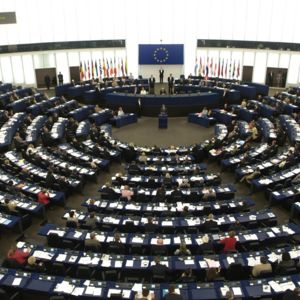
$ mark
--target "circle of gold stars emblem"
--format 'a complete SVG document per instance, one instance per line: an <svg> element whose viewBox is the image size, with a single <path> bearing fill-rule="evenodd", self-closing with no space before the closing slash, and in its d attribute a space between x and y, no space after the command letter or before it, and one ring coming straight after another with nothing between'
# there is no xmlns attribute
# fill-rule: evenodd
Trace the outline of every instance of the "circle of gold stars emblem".
<svg viewBox="0 0 300 300"><path fill-rule="evenodd" d="M153 56L154 60L158 63L165 63L169 58L169 53L167 49L163 47L159 47L154 51Z"/></svg>

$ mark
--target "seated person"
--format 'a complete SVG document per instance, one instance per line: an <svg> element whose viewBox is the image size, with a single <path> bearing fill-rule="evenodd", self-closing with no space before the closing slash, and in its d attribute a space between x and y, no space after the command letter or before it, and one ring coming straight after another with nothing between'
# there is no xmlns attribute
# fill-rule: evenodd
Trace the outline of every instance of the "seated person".
<svg viewBox="0 0 300 300"><path fill-rule="evenodd" d="M214 189L210 187L209 187L207 188L206 188L202 190L203 196L202 198L204 201L211 200L216 198L216 193Z"/></svg>
<svg viewBox="0 0 300 300"><path fill-rule="evenodd" d="M121 252L125 250L125 247L121 240L121 234L119 232L115 232L114 234L114 238L113 241L110 242L109 245L114 247L118 248Z"/></svg>
<svg viewBox="0 0 300 300"><path fill-rule="evenodd" d="M267 257L263 256L260 259L261 264L255 265L252 269L252 273L253 277L259 277L262 271L272 272L272 267L270 263L268 261Z"/></svg>
<svg viewBox="0 0 300 300"><path fill-rule="evenodd" d="M117 116L120 116L118 117L123 116L125 115L125 114L122 108L123 107L119 107L117 114Z"/></svg>
<svg viewBox="0 0 300 300"><path fill-rule="evenodd" d="M111 85L113 87L117 87L118 86L117 79L118 78L114 77L112 82Z"/></svg>
<svg viewBox="0 0 300 300"><path fill-rule="evenodd" d="M185 205L182 210L182 216L185 217L190 217L192 215L189 210L189 207L186 205Z"/></svg>
<svg viewBox="0 0 300 300"><path fill-rule="evenodd" d="M240 182L244 182L245 181L249 184L251 184L251 181L259 176L261 173L259 168L256 168L255 171L249 174L243 176L240 180Z"/></svg>
<svg viewBox="0 0 300 300"><path fill-rule="evenodd" d="M138 159L139 161L140 162L144 164L148 163L147 162L147 157L145 153L146 152L142 152Z"/></svg>
<svg viewBox="0 0 300 300"><path fill-rule="evenodd" d="M183 180L182 178L182 182L179 184L179 188L190 188L190 184L188 180L189 179L184 178Z"/></svg>
<svg viewBox="0 0 300 300"><path fill-rule="evenodd" d="M217 279L220 273L220 268L210 267L209 266L206 270L206 280L207 282L211 282Z"/></svg>
<svg viewBox="0 0 300 300"><path fill-rule="evenodd" d="M236 244L237 240L235 236L235 232L234 231L230 231L228 235L230 236L223 238L224 239L220 240L220 244L224 245L223 252L225 253L229 251L237 252L236 251Z"/></svg>
<svg viewBox="0 0 300 300"><path fill-rule="evenodd" d="M214 218L213 214L209 214L207 218L203 224L204 228L205 231L209 231L212 228L214 228L218 226L218 224L216 220L214 220Z"/></svg>
<svg viewBox="0 0 300 300"><path fill-rule="evenodd" d="M171 186L172 184L172 178L170 174L170 173L167 172L164 177L163 180L163 184L166 186Z"/></svg>
<svg viewBox="0 0 300 300"><path fill-rule="evenodd" d="M205 117L209 116L208 115L208 111L209 112L207 108L205 106L200 114L200 116Z"/></svg>
<svg viewBox="0 0 300 300"><path fill-rule="evenodd" d="M299 300L300 298L300 288L298 287L293 290L294 291L289 290L285 292L283 297L282 300Z"/></svg>
<svg viewBox="0 0 300 300"><path fill-rule="evenodd" d="M89 228L93 229L97 228L97 223L96 225L97 219L95 218L95 214L92 212L91 212L88 217L87 219L86 217L85 224L85 225L91 227Z"/></svg>
<svg viewBox="0 0 300 300"><path fill-rule="evenodd" d="M160 95L166 95L167 94L165 88L162 87L160 90Z"/></svg>
<svg viewBox="0 0 300 300"><path fill-rule="evenodd" d="M102 111L103 109L97 104L94 109L95 113L98 113Z"/></svg>
<svg viewBox="0 0 300 300"><path fill-rule="evenodd" d="M230 231L234 231L236 232L246 230L245 226L244 226L240 223L241 222L237 220L236 222L230 225L229 230Z"/></svg>
<svg viewBox="0 0 300 300"><path fill-rule="evenodd" d="M50 204L50 197L48 191L45 189L44 189L40 191L37 196L38 200L38 203L43 204L46 206Z"/></svg>
<svg viewBox="0 0 300 300"><path fill-rule="evenodd" d="M28 270L32 272L44 272L45 270L44 264L41 262L38 263L36 257L32 256L30 256L29 258L28 256L26 270Z"/></svg>
<svg viewBox="0 0 300 300"><path fill-rule="evenodd" d="M144 87L142 87L140 93L142 95L146 95L147 93L147 92Z"/></svg>
<svg viewBox="0 0 300 300"><path fill-rule="evenodd" d="M181 278L192 278L193 276L193 272L191 268L189 268L184 271L183 272L181 275Z"/></svg>
<svg viewBox="0 0 300 300"><path fill-rule="evenodd" d="M138 292L135 296L134 300L155 300L156 298L154 293L152 292L150 293L149 289L145 288L143 288L142 292Z"/></svg>
<svg viewBox="0 0 300 300"><path fill-rule="evenodd" d="M87 248L93 248L97 251L100 251L101 247L101 245L99 241L98 241L96 237L98 235L94 232L91 232L90 234L90 238L85 240L84 242L84 246Z"/></svg>
<svg viewBox="0 0 300 300"><path fill-rule="evenodd" d="M243 99L241 103L241 107L246 108L247 106L247 100L245 99Z"/></svg>
<svg viewBox="0 0 300 300"><path fill-rule="evenodd" d="M179 294L175 292L175 286L173 285L169 285L168 292L163 299L166 300L183 300L183 297Z"/></svg>
<svg viewBox="0 0 300 300"><path fill-rule="evenodd" d="M156 256L154 262L156 263L150 267L150 269L153 277L154 276L161 276L166 278L169 273L170 273L170 269L166 266L163 264L161 264L161 261L159 256Z"/></svg>
<svg viewBox="0 0 300 300"><path fill-rule="evenodd" d="M186 243L182 242L181 242L180 246L174 253L174 255L184 255L189 256L191 255L191 251L187 248Z"/></svg>
<svg viewBox="0 0 300 300"><path fill-rule="evenodd" d="M21 266L24 266L27 262L27 258L29 257L31 249L30 248L26 249L19 249L15 246L14 246L10 248L7 254L7 259L14 261L17 264Z"/></svg>
<svg viewBox="0 0 300 300"><path fill-rule="evenodd" d="M17 205L16 204L13 200L6 198L5 198L4 202L4 206L6 207L8 212L13 212L18 213L17 209Z"/></svg>
<svg viewBox="0 0 300 300"><path fill-rule="evenodd" d="M156 232L156 231L158 227L157 225L153 223L153 219L150 215L147 219L148 223L147 222L144 226L144 232L147 233L152 233Z"/></svg>
<svg viewBox="0 0 300 300"><path fill-rule="evenodd" d="M171 195L172 200L173 202L175 201L179 201L183 194L182 195L182 191L177 188L177 186L175 186L173 190L170 195Z"/></svg>
<svg viewBox="0 0 300 300"><path fill-rule="evenodd" d="M199 248L200 252L202 253L206 251L214 251L213 243L212 242L207 234L205 234L202 238L202 240L201 238L202 243Z"/></svg>
<svg viewBox="0 0 300 300"><path fill-rule="evenodd" d="M275 270L275 273L281 275L285 275L287 273L287 269L295 267L295 262L291 257L289 253L290 252L285 252L282 254L282 258L281 262L279 262Z"/></svg>
<svg viewBox="0 0 300 300"><path fill-rule="evenodd" d="M164 185L163 185L156 190L155 200L158 202L163 202L165 201L166 191Z"/></svg>
<svg viewBox="0 0 300 300"><path fill-rule="evenodd" d="M132 199L132 197L134 194L134 192L130 190L128 185L125 185L123 189L121 191L121 196L122 198L126 198L128 201Z"/></svg>
<svg viewBox="0 0 300 300"><path fill-rule="evenodd" d="M78 225L78 218L76 216L75 211L71 210L69 213L69 217L67 218L67 222L70 222L68 221L76 223L77 227Z"/></svg>

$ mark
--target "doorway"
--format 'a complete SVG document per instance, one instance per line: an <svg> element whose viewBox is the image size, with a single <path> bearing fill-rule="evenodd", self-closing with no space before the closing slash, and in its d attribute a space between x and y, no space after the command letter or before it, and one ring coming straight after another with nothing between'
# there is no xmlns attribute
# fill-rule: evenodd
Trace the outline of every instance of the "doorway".
<svg viewBox="0 0 300 300"><path fill-rule="evenodd" d="M243 66L242 81L251 82L252 82L253 70L253 66Z"/></svg>

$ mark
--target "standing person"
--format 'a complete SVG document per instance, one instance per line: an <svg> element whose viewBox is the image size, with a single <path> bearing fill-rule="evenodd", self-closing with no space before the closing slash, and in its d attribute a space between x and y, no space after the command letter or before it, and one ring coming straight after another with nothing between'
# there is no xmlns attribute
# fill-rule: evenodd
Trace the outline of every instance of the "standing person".
<svg viewBox="0 0 300 300"><path fill-rule="evenodd" d="M168 82L169 94L173 94L174 80L174 78L171 73L170 76L168 78Z"/></svg>
<svg viewBox="0 0 300 300"><path fill-rule="evenodd" d="M45 74L44 81L48 91L50 88L51 80L49 75L47 74L46 76Z"/></svg>
<svg viewBox="0 0 300 300"><path fill-rule="evenodd" d="M59 85L63 85L63 74L62 76L61 72L59 72L58 77L58 79Z"/></svg>
<svg viewBox="0 0 300 300"><path fill-rule="evenodd" d="M150 78L149 77L149 82L150 94L154 94L155 84L155 79L152 74Z"/></svg>
<svg viewBox="0 0 300 300"><path fill-rule="evenodd" d="M161 67L159 71L160 84L161 83L163 83L164 75L164 71L162 67Z"/></svg>

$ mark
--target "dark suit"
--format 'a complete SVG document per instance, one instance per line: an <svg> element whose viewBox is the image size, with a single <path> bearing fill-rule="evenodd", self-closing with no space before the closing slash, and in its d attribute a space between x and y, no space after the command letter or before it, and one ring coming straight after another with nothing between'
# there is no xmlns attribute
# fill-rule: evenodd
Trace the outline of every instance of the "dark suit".
<svg viewBox="0 0 300 300"><path fill-rule="evenodd" d="M150 94L154 94L155 82L155 78L153 77L151 78L150 76L149 81Z"/></svg>
<svg viewBox="0 0 300 300"><path fill-rule="evenodd" d="M100 242L95 239L89 239L85 240L85 244L84 242L85 247L89 247L93 248L98 251L100 251L101 247Z"/></svg>
<svg viewBox="0 0 300 300"><path fill-rule="evenodd" d="M208 220L206 221L205 221L203 225L205 230L208 231L213 228L217 227L218 225L218 223L216 221L212 220Z"/></svg>
<svg viewBox="0 0 300 300"><path fill-rule="evenodd" d="M168 82L169 94L173 94L174 81L174 77L172 76L173 77L168 77Z"/></svg>
<svg viewBox="0 0 300 300"><path fill-rule="evenodd" d="M144 225L144 229L145 233L150 233L148 232L152 233L156 232L156 231L158 227L156 224L150 223L148 223Z"/></svg>
<svg viewBox="0 0 300 300"><path fill-rule="evenodd" d="M183 300L183 297L181 295L174 293L169 293L165 295L164 300Z"/></svg>
<svg viewBox="0 0 300 300"><path fill-rule="evenodd" d="M164 70L162 69L160 69L159 72L160 83L163 83L164 74Z"/></svg>
<svg viewBox="0 0 300 300"><path fill-rule="evenodd" d="M166 277L170 271L168 267L164 265L160 264L156 264L152 266L151 267L152 276L156 275L158 276L162 276Z"/></svg>

